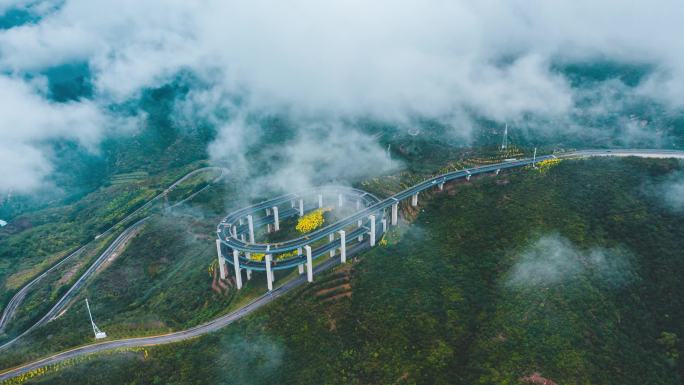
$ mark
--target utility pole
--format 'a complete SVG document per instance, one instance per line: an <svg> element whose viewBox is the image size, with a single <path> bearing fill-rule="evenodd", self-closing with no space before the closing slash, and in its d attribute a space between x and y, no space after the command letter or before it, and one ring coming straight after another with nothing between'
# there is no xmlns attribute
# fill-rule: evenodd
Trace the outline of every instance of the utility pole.
<svg viewBox="0 0 684 385"><path fill-rule="evenodd" d="M102 339L107 337L106 333L100 330L96 325L93 320L89 305L87 298L85 300L89 316L93 330L95 337L95 339Z"/></svg>

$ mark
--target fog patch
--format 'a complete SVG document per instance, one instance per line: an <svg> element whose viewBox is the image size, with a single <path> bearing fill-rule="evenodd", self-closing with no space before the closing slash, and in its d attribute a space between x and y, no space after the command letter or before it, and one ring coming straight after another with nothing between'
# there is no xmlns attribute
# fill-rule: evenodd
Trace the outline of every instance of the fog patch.
<svg viewBox="0 0 684 385"><path fill-rule="evenodd" d="M684 212L684 171L678 171L668 177L665 181L650 188L650 190L660 201L664 206L673 211L679 213Z"/></svg>
<svg viewBox="0 0 684 385"><path fill-rule="evenodd" d="M560 285L573 282L583 277L595 278L612 286L618 286L626 283L629 278L629 263L625 251L620 249L591 248L587 250L583 250L577 247L569 240L557 234L544 235L528 247L517 257L517 261L508 273L505 283L506 287L519 288Z"/></svg>
<svg viewBox="0 0 684 385"><path fill-rule="evenodd" d="M281 343L264 335L256 335L248 338L239 336L226 336L220 339L220 348L221 352L215 362L222 372L220 383L241 384L261 383L267 379L278 378L277 374L283 362L284 356L284 348Z"/></svg>
<svg viewBox="0 0 684 385"><path fill-rule="evenodd" d="M293 128L293 137L274 142L259 136L268 135L258 124L250 123L242 116L222 126L217 137L209 146L211 161L215 164L230 169L233 177L242 177L248 180L244 187L251 191L247 194L254 197L262 196L266 193L295 192L326 184L347 184L352 181L396 170L402 166L401 162L389 159L385 148L380 145L377 138L353 126L340 122L334 122L322 124L304 123Z"/></svg>

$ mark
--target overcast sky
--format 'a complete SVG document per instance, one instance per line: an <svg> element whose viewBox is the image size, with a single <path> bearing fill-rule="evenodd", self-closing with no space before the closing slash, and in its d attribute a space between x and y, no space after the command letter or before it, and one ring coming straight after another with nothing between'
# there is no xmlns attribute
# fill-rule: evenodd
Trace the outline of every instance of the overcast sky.
<svg viewBox="0 0 684 385"><path fill-rule="evenodd" d="M568 79L553 69L552 63L603 60L652 66L652 73L632 92L678 110L684 104L684 3L680 0L623 1L613 0L524 1L520 0L321 1L311 0L276 1L98 0L0 0L0 15L12 9L25 9L39 21L0 31L0 191L12 190L26 192L41 186L53 167L42 143L55 138L73 139L95 152L100 140L122 125L119 118L105 112L111 104L135 99L141 91L170 83L180 71L190 72L210 86L190 92L192 100L183 102L183 114L211 115L211 109L228 109L235 112L233 121L217 122L220 143L210 146L211 156L220 161L228 155L221 149L237 149L250 127L239 119L247 114L286 112L333 134L345 118L366 117L406 126L418 116L450 123L456 135L469 131L465 111L502 123L529 115L552 118L569 116L579 91L572 88ZM67 63L88 63L93 75L94 94L89 98L62 104L49 100L41 71ZM380 147L363 150L375 157L382 151ZM312 138L306 132L300 132L304 144ZM239 106L231 105L236 95L243 100ZM334 144L336 135L322 135ZM192 110L193 100L203 103Z"/></svg>

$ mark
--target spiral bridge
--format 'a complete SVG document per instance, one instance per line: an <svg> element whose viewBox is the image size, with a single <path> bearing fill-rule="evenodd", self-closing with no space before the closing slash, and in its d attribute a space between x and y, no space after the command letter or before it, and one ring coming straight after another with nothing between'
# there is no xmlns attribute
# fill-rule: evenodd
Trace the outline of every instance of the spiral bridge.
<svg viewBox="0 0 684 385"><path fill-rule="evenodd" d="M300 274L306 269L308 281L313 281L313 260L325 255L335 256L338 251L342 263L346 262L347 243L368 241L370 247L374 246L390 225L396 225L399 201L411 198L411 205L417 206L419 193L431 188L442 189L445 183L460 178L470 179L472 175L491 173L499 174L500 170L520 167L556 157L554 154L528 159L516 160L446 173L427 180L383 200L365 191L353 188L337 186L323 187L304 192L287 194L232 212L221 221L217 228L217 250L221 277L225 279L227 274L226 261L233 266L238 289L242 286L242 269L246 270L247 278L251 279L251 271L266 271L268 287L272 291L273 271L298 267ZM280 221L288 218L301 217L314 210L326 207L345 213L354 208L352 213L333 223L299 237L282 242L262 243L256 242L256 231L266 226L266 233L280 231Z"/></svg>
<svg viewBox="0 0 684 385"><path fill-rule="evenodd" d="M390 225L397 225L398 207L400 201L411 199L411 206L417 206L419 193L432 188L442 190L445 183L458 179L470 180L471 176L492 173L498 175L501 170L523 167L553 158L579 158L599 156L633 156L645 158L684 158L684 152L675 150L606 149L602 150L586 150L508 161L445 173L426 180L383 200L359 189L335 186L318 188L310 191L283 195L233 212L223 219L217 227L217 248L221 278L226 278L226 261L233 266L238 289L242 286L241 270L245 269L250 280L252 271L266 271L269 291L273 288L273 271L297 267L302 274L306 265L308 282L313 280L313 260L325 255L335 256L338 250L342 264L346 261L346 248L349 243L369 241L369 246L374 246ZM280 221L291 217L302 216L315 209L327 206L342 211L346 208L355 208L354 212L333 223L299 237L282 242L262 243L255 242L255 230L265 226L267 233L279 231ZM263 255L263 260L255 259L253 255Z"/></svg>

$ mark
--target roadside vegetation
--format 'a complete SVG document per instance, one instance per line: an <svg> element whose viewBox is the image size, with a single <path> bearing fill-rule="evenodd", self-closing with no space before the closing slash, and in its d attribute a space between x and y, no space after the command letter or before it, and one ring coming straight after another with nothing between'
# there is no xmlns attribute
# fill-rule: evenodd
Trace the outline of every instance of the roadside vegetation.
<svg viewBox="0 0 684 385"><path fill-rule="evenodd" d="M560 384L681 384L684 366L681 357L684 328L684 259L684 216L668 209L646 186L655 185L683 166L671 160L596 159L562 162L542 173L530 169L445 186L445 192L424 195L413 223L391 229L385 246L371 249L356 263L316 277L315 281L243 321L212 334L183 343L149 348L145 356L125 354L98 357L31 379L31 383L70 384L197 383L258 384L361 384L370 383L531 384L545 382Z"/></svg>
<svg viewBox="0 0 684 385"><path fill-rule="evenodd" d="M316 209L301 217L300 217L296 226L296 230L301 233L307 233L312 231L322 226L325 222L324 217L324 211L330 211L330 209Z"/></svg>

